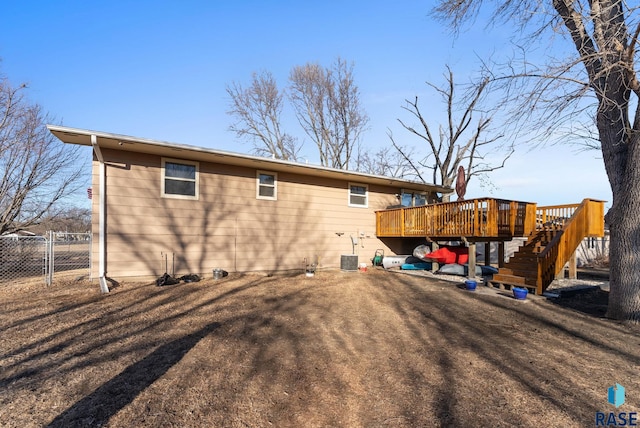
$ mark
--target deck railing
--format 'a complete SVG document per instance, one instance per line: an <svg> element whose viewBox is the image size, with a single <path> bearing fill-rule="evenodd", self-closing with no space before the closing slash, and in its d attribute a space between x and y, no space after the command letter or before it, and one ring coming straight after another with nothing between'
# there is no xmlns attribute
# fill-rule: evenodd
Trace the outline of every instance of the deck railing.
<svg viewBox="0 0 640 428"><path fill-rule="evenodd" d="M540 230L546 227L553 227L561 229L568 220L570 219L581 204L566 204L564 205L556 205L552 206L538 207L536 211L536 229Z"/></svg>
<svg viewBox="0 0 640 428"><path fill-rule="evenodd" d="M527 236L536 229L536 203L531 203L489 198L476 199L434 204L425 206L398 208L376 211L376 233L378 237L395 237L474 238L505 238L517 236Z"/></svg>

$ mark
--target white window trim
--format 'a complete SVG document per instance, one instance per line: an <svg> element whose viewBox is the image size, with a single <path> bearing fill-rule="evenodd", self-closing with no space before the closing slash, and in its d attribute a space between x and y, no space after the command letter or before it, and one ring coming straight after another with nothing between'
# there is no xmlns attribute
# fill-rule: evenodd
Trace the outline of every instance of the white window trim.
<svg viewBox="0 0 640 428"><path fill-rule="evenodd" d="M368 186L369 185L360 183L349 182L348 185L347 200L349 208L350 207L364 208L368 208L368 199L369 195ZM351 195L352 197L351 188L353 186L364 187L365 189L365 204L352 204L351 201ZM358 196L360 197L364 195L354 194L354 196Z"/></svg>
<svg viewBox="0 0 640 428"><path fill-rule="evenodd" d="M425 206L428 205L428 196L427 192L414 192L413 201L413 206ZM415 201L417 195L419 195L423 197L425 201L425 204L423 205L415 205L416 203L416 199Z"/></svg>
<svg viewBox="0 0 640 428"><path fill-rule="evenodd" d="M256 199L269 200L277 200L278 191L278 175L276 172L260 170L256 170ZM274 196L264 196L260 195L260 187L263 186L270 187L269 185L261 184L260 181L260 174L266 175L270 175L274 177L274 186L273 184L274 192Z"/></svg>
<svg viewBox="0 0 640 428"><path fill-rule="evenodd" d="M199 162L193 161L189 161L181 159L170 158L166 158L162 157L161 160L161 197L166 198L178 199L195 200L199 200ZM167 194L165 192L165 179L168 178L172 180L181 181L192 181L192 180L176 178L174 177L165 177L165 166L166 162L186 165L190 165L195 166L196 173L195 176L195 195L189 195Z"/></svg>

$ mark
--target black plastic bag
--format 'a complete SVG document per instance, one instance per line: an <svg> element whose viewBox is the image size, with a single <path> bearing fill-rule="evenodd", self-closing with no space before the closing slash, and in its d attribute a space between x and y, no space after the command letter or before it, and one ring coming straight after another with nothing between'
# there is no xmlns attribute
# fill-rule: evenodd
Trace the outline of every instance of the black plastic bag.
<svg viewBox="0 0 640 428"><path fill-rule="evenodd" d="M156 280L156 284L157 286L161 286L174 285L179 283L180 281L179 280L174 278L170 275L167 272L160 277Z"/></svg>

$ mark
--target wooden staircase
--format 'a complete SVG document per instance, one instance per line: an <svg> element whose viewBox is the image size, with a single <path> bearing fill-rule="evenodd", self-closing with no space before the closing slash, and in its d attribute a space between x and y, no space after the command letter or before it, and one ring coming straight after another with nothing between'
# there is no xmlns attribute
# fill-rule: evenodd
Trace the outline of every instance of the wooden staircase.
<svg viewBox="0 0 640 428"><path fill-rule="evenodd" d="M492 284L501 288L511 289L514 285L516 287L527 288L530 293L542 294L549 284L542 285L543 291L538 293L538 289L541 284L538 272L538 257L549 245L562 229L554 227L548 227L541 230L537 231L529 237L525 243L510 259L503 268L500 268L498 274L493 275Z"/></svg>
<svg viewBox="0 0 640 428"><path fill-rule="evenodd" d="M494 287L510 289L514 287L526 288L530 292L541 295L562 270L584 238L589 237L604 237L604 202L586 199L579 205L568 205L538 208L536 230L530 234L526 242L490 281Z"/></svg>

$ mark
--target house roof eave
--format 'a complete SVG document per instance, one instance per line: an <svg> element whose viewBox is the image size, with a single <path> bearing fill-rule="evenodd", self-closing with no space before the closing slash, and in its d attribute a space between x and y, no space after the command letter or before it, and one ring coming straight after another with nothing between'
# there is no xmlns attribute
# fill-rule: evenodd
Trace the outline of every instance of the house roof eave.
<svg viewBox="0 0 640 428"><path fill-rule="evenodd" d="M452 193L453 189L437 185L390 177L375 175L353 171L342 170L315 165L243 154L220 150L148 139L124 135L55 125L47 125L50 132L64 143L87 146L92 146L91 135L95 136L98 144L101 148L157 155L167 157L181 158L188 160L202 161L249 167L257 169L296 173L309 176L320 176L365 183L392 186L412 190L445 193Z"/></svg>

